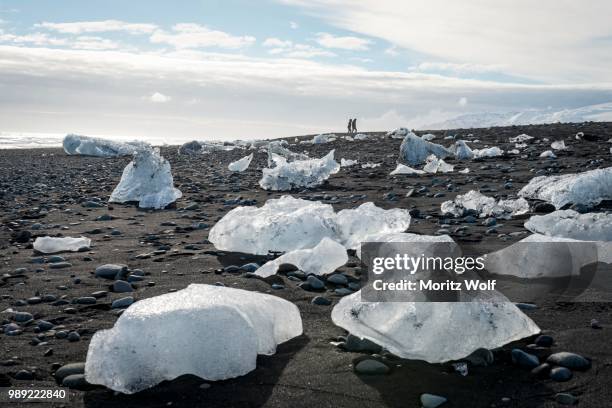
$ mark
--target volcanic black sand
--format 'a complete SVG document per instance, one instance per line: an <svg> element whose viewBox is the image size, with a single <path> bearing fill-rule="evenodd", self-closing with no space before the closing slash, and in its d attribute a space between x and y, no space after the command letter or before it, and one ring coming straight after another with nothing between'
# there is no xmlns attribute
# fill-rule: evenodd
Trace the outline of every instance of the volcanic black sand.
<svg viewBox="0 0 612 408"><path fill-rule="evenodd" d="M20 388L58 387L52 374L59 365L85 361L88 344L95 331L112 326L118 316L110 302L127 294L110 292L90 305L72 304L73 300L108 288L110 282L94 277L93 270L103 263L122 263L147 274L132 295L138 300L184 288L191 283L222 283L227 286L274 294L295 303L301 312L305 334L279 346L276 355L258 358L257 370L237 379L209 383L193 376L185 376L134 395L121 395L100 387L87 391L70 390L71 400L55 406L120 407L303 407L418 407L422 392L446 396L448 407L555 407L555 393L570 392L579 398L578 407L612 407L612 307L606 303L564 303L544 300L526 313L555 340L553 346L539 355L568 350L592 359L592 368L565 382L534 378L528 371L511 364L509 353L513 347L525 348L533 338L495 350L495 364L485 367L469 367L469 375L462 377L448 364L433 364L382 357L393 369L388 375L362 376L355 374L352 365L369 354L349 352L331 344L346 332L332 323L329 313L339 299L330 283L324 293L305 291L283 275L267 281L244 277L244 272L221 272L226 265L242 265L253 259L245 255L217 253L207 240L208 230L239 201L255 199L258 206L287 193L263 191L258 184L267 155L257 152L249 170L236 175L227 170L227 164L247 154L243 149L196 156L178 156L176 147L162 147L162 155L170 161L176 186L185 194L172 209L145 212L132 205L105 204L130 158L109 159L68 156L60 149L0 150L0 260L1 264L0 309L26 311L57 326L46 336L35 331L36 323L25 325L20 336L0 335L0 386ZM343 169L320 188L290 192L294 195L331 203L337 211L372 200L379 207L416 209L409 231L431 235L445 227L457 242L478 243L483 251L516 242L525 236L524 217L502 222L493 233L483 224L443 218L439 204L473 188L493 197L513 197L534 175L577 172L611 166L612 123L512 127L440 132L434 142L449 145L444 135L481 140L474 147L498 146L507 151L514 147L507 140L524 132L538 139L517 155L458 163L454 173L419 176L388 176L395 166L401 141L382 136L365 141L349 142L341 139L322 145L302 144L290 147L294 151L306 150L311 157L319 157L336 148L336 158L356 159L361 164ZM51 269L48 263L32 263L33 259L42 257L31 249L35 236L90 236L94 242L89 252L60 254L72 266L62 269ZM539 159L539 154L561 138L570 149L557 153L558 160ZM52 333L64 330L81 334L78 342L55 338ZM340 270L359 279L356 258ZM310 301L319 294L333 300L332 306L313 305ZM99 198L104 206L90 209L82 203ZM378 168L360 168L365 162L382 163ZM591 140L575 140L575 134L581 130ZM282 282L286 288L273 291L271 282ZM598 319L602 329L591 328L591 319ZM28 304L27 299L41 297L42 303ZM10 313L2 314L3 325L10 322ZM472 170L469 174L458 173L466 165Z"/></svg>

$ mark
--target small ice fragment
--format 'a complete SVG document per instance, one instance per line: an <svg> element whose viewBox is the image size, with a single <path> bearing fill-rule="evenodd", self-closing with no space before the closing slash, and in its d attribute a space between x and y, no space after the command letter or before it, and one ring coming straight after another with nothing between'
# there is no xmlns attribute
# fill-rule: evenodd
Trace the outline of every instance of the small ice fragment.
<svg viewBox="0 0 612 408"><path fill-rule="evenodd" d="M251 154L229 164L228 167L229 170L235 172L241 172L246 170L249 166L253 158L253 153L251 153Z"/></svg>
<svg viewBox="0 0 612 408"><path fill-rule="evenodd" d="M91 239L84 237L75 238L73 237L52 237L47 236L43 237L37 237L33 244L33 249L39 252L49 254L67 251L76 252L85 248L89 248L91 244Z"/></svg>

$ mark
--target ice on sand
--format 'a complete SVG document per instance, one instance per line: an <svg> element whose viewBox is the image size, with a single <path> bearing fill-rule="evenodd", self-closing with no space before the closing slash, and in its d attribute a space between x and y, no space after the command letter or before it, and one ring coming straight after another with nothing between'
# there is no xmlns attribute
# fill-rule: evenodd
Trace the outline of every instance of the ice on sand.
<svg viewBox="0 0 612 408"><path fill-rule="evenodd" d="M393 130L386 133L386 136L396 139L402 139L409 134L411 134L417 137L419 137L408 129L406 128L398 128Z"/></svg>
<svg viewBox="0 0 612 408"><path fill-rule="evenodd" d="M579 274L580 270L583 266L595 263L599 260L603 262L610 262L610 257L604 250L599 257L600 248L609 250L609 246L602 246L595 242L576 240L568 238L554 237L538 234L533 234L520 241L498 251L485 255L485 267L487 271L493 274L514 276L525 279L566 277Z"/></svg>
<svg viewBox="0 0 612 408"><path fill-rule="evenodd" d="M455 143L452 150L454 151L455 157L458 160L469 160L473 158L474 158L474 154L472 150L466 143L466 142L462 140L459 140L455 142Z"/></svg>
<svg viewBox="0 0 612 408"><path fill-rule="evenodd" d="M86 359L85 374L87 381L92 384L100 384L119 392L130 394L149 388L165 380L170 380L185 374L192 374L207 380L221 380L241 376L255 369L257 354L270 355L275 353L277 345L302 334L302 322L298 308L292 303L271 295L212 285L191 284L186 289L138 301L125 310L111 329L97 331L91 339Z"/></svg>
<svg viewBox="0 0 612 408"><path fill-rule="evenodd" d="M453 172L454 166L447 163L433 155L431 155L426 159L426 163L423 169L425 172L434 174L437 173L442 173Z"/></svg>
<svg viewBox="0 0 612 408"><path fill-rule="evenodd" d="M178 153L182 155L207 154L212 152L223 151L230 151L240 147L240 146L235 145L228 142L210 141L194 141L189 142L185 143L179 147Z"/></svg>
<svg viewBox="0 0 612 408"><path fill-rule="evenodd" d="M283 146L287 143L284 141L273 141L268 144L267 150L268 154L268 167L272 167L275 163L273 159L274 156L279 157L283 157L288 162L292 162L298 160L308 160L309 158L306 154L296 153Z"/></svg>
<svg viewBox="0 0 612 408"><path fill-rule="evenodd" d="M481 299L477 296L463 302L362 302L360 291L341 299L332 311L332 321L355 336L367 339L383 347L399 357L437 363L464 358L479 348L493 349L540 332L538 326L503 295L497 293L493 296Z"/></svg>
<svg viewBox="0 0 612 408"><path fill-rule="evenodd" d="M313 249L301 249L289 252L273 260L266 263L254 272L257 276L267 277L275 274L281 264L291 264L307 274L324 275L334 272L338 268L347 263L348 259L345 247L330 238L325 237Z"/></svg>
<svg viewBox="0 0 612 408"><path fill-rule="evenodd" d="M390 243L386 248L393 252L396 243L398 247L396 253L405 252L408 247L402 244L409 243L418 244L434 242L439 243L454 243L454 240L450 236L446 235L432 236L401 232L383 232L374 234L367 236L367 242L379 242ZM361 246L356 247L356 256L361 259ZM416 245L411 248L416 251L421 251L421 246ZM414 253L413 256L417 257L422 255L422 253ZM389 255L393 258L393 253Z"/></svg>
<svg viewBox="0 0 612 408"><path fill-rule="evenodd" d="M533 216L525 223L525 228L531 231L531 232L549 236L591 241L612 241L612 214L598 213L591 213L581 214L573 210L559 210L548 214Z"/></svg>
<svg viewBox="0 0 612 408"><path fill-rule="evenodd" d="M169 162L161 156L158 149L150 150L140 151L135 154L133 160L125 167L120 181L112 193L109 202L138 202L140 208L150 208L161 209L172 203L182 196L181 191L175 188Z"/></svg>
<svg viewBox="0 0 612 408"><path fill-rule="evenodd" d="M281 191L287 191L295 188L314 187L323 183L333 174L337 173L341 167L334 159L334 150L331 150L326 156L320 159L301 160L290 162L279 156L275 156L276 167L263 169L263 176L259 183L262 188L266 190Z"/></svg>
<svg viewBox="0 0 612 408"><path fill-rule="evenodd" d="M405 137L400 147L400 156L398 161L401 163L405 163L410 165L414 165L422 163L431 155L433 155L439 158L444 158L452 156L452 152L443 146L429 142L415 135L414 133L410 132Z"/></svg>
<svg viewBox="0 0 612 408"><path fill-rule="evenodd" d="M210 231L208 239L220 250L264 255L271 251L287 252L302 249L314 248L325 237L331 238L349 248L356 246L368 236L378 232L404 232L410 224L410 216L407 210L400 209L386 210L377 207L372 203L364 203L359 208L343 210L336 214L331 205L294 198L290 196L284 196L279 199L270 199L262 207L244 206L233 209L214 225Z"/></svg>
<svg viewBox="0 0 612 408"><path fill-rule="evenodd" d="M251 154L229 164L228 167L229 170L235 172L241 172L246 170L249 166L253 158L253 153L251 153Z"/></svg>
<svg viewBox="0 0 612 408"><path fill-rule="evenodd" d="M525 186L519 191L519 195L526 198L543 200L553 204L558 210L569 204L582 204L588 206L598 205L601 201L612 199L612 166L604 169L597 169L575 174L571 174L547 176L539 176L534 178Z"/></svg>
<svg viewBox="0 0 612 408"><path fill-rule="evenodd" d="M490 147L492 148L478 149L472 150L474 157L474 158L478 158L495 157L502 156L504 152L498 147Z"/></svg>
<svg viewBox="0 0 612 408"><path fill-rule="evenodd" d="M100 138L71 134L67 134L63 140L63 147L65 152L69 155L78 155L102 157L114 157L130 155L140 150L151 149L150 145L144 142L135 141L129 142L119 142Z"/></svg>
<svg viewBox="0 0 612 408"><path fill-rule="evenodd" d="M551 150L547 150L547 151L542 152L539 157L541 158L545 158L556 159L557 157Z"/></svg>
<svg viewBox="0 0 612 408"><path fill-rule="evenodd" d="M75 238L73 237L52 237L47 236L43 237L37 237L33 244L33 249L39 252L49 254L63 252L76 252L85 248L89 248L91 244L91 239L84 237Z"/></svg>
<svg viewBox="0 0 612 408"><path fill-rule="evenodd" d="M534 138L530 135L524 134L517 135L519 136L509 138L509 142L512 143L522 143L530 140Z"/></svg>
<svg viewBox="0 0 612 408"><path fill-rule="evenodd" d="M334 134L320 134L313 137L312 142L314 144L324 144L336 140L336 135Z"/></svg>
<svg viewBox="0 0 612 408"><path fill-rule="evenodd" d="M556 141L551 144L551 148L555 150L566 150L567 148L564 141L562 140L558 141Z"/></svg>
<svg viewBox="0 0 612 408"><path fill-rule="evenodd" d="M342 158L341 161L340 166L343 167L349 167L358 164L358 162L357 160L347 159Z"/></svg>
<svg viewBox="0 0 612 408"><path fill-rule="evenodd" d="M442 213L449 213L457 217L463 216L467 210L475 211L481 217L494 216L500 218L504 218L508 219L513 216L520 215L527 213L530 208L528 203L525 199L521 198L514 200L504 200L496 201L493 197L488 197L475 190L470 190L467 194L456 196L455 200L451 201L446 201L441 204L441 209Z"/></svg>
<svg viewBox="0 0 612 408"><path fill-rule="evenodd" d="M398 164L396 168L389 174L392 175L416 175L425 174L425 171L417 169L407 166L403 164Z"/></svg>

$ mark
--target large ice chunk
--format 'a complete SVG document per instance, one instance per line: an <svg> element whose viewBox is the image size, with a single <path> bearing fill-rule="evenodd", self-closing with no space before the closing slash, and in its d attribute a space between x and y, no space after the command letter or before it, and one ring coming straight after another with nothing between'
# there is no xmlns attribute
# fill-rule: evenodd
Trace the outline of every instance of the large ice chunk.
<svg viewBox="0 0 612 408"><path fill-rule="evenodd" d="M37 237L33 244L33 249L39 252L49 254L63 252L76 252L90 247L91 243L91 239L84 237L75 238L73 237L52 237L46 236L44 237Z"/></svg>
<svg viewBox="0 0 612 408"><path fill-rule="evenodd" d="M254 272L257 276L267 277L275 274L281 264L291 264L307 274L323 275L331 273L346 263L348 259L345 247L332 239L325 237L313 249L300 249L289 252L273 260L266 263Z"/></svg>
<svg viewBox="0 0 612 408"><path fill-rule="evenodd" d="M251 153L251 154L229 164L228 167L229 170L235 172L241 172L246 170L249 166L253 158L253 153Z"/></svg>
<svg viewBox="0 0 612 408"><path fill-rule="evenodd" d="M279 199L270 199L262 207L244 206L233 209L214 225L210 231L208 239L220 250L264 255L271 251L287 252L299 249L314 248L324 237L329 237L349 248L355 247L369 235L378 232L402 232L408 228L410 221L410 216L407 210L400 209L386 210L377 207L372 203L364 203L359 208L343 210L336 214L331 205L294 198L290 196L284 196Z"/></svg>
<svg viewBox="0 0 612 408"><path fill-rule="evenodd" d="M467 145L465 141L461 140L459 140L454 143L453 149L455 156L456 160L469 160L473 158L474 158L474 154L471 148Z"/></svg>
<svg viewBox="0 0 612 408"><path fill-rule="evenodd" d="M360 291L341 299L332 311L332 321L355 336L373 341L398 356L407 359L424 360L431 363L439 363L464 358L479 348L494 349L516 340L536 334L541 331L537 325L506 298L500 294L482 299L477 296L462 302L453 303L443 302L362 302Z"/></svg>
<svg viewBox="0 0 612 408"><path fill-rule="evenodd" d="M543 200L549 202L559 209L569 204L581 204L589 206L598 205L602 200L612 200L612 166L604 169L597 169L575 174L571 174L547 176L539 176L534 178L525 186L519 192L519 196L527 198Z"/></svg>
<svg viewBox="0 0 612 408"><path fill-rule="evenodd" d="M452 172L454 170L454 166L447 163L444 160L440 159L433 155L431 155L426 159L426 163L423 169L425 172L434 174L439 172L442 173Z"/></svg>
<svg viewBox="0 0 612 408"><path fill-rule="evenodd" d="M573 210L559 210L548 214L532 216L525 224L525 228L532 232L549 236L592 241L612 241L612 214L598 213L591 213L581 214Z"/></svg>
<svg viewBox="0 0 612 408"><path fill-rule="evenodd" d="M445 158L452 155L452 152L443 146L429 142L415 135L414 133L410 132L405 137L400 147L399 162L411 165L414 165L422 163L432 154L439 158Z"/></svg>
<svg viewBox="0 0 612 408"><path fill-rule="evenodd" d="M406 248L404 243L417 243L417 244L434 242L435 243L454 243L454 240L450 236L446 235L433 236L427 235L421 235L412 233L398 232L384 232L380 233L377 233L367 236L364 242L382 242L391 244L390 249L394 249L393 243L397 243L398 247L396 253L405 252ZM356 256L361 259L361 246L356 247ZM420 253L415 253L414 256L417 257L423 255ZM415 246L415 250L420 250L421 246Z"/></svg>
<svg viewBox="0 0 612 408"><path fill-rule="evenodd" d="M243 375L256 368L257 354L270 355L275 353L277 345L302 334L302 322L298 308L292 303L274 296L243 290L212 285L191 284L186 289L138 301L128 308L119 318L111 329L97 331L91 339L86 359L85 374L87 381L92 384L100 384L119 392L131 394L185 374L192 374L207 380L222 380Z"/></svg>
<svg viewBox="0 0 612 408"><path fill-rule="evenodd" d="M504 152L500 148L495 146L495 147L488 148L482 149L476 149L472 150L472 151L474 158L478 158L493 157L502 156Z"/></svg>
<svg viewBox="0 0 612 408"><path fill-rule="evenodd" d="M287 191L295 188L314 187L322 184L333 174L337 173L341 167L334 159L334 150L331 150L326 156L320 159L300 160L288 163L284 158L277 156L276 167L263 169L263 176L259 183L262 188L266 190L281 191Z"/></svg>
<svg viewBox="0 0 612 408"><path fill-rule="evenodd" d="M471 190L463 195L457 195L454 201L446 201L441 204L441 209L442 213L449 213L457 217L463 216L467 209L477 212L481 218L491 216L508 219L513 216L520 215L527 213L530 208L528 203L525 199L521 198L514 200L501 200L497 202L494 198L486 196L475 190Z"/></svg>
<svg viewBox="0 0 612 408"><path fill-rule="evenodd" d="M67 134L63 140L63 147L65 152L69 155L78 155L102 157L114 157L130 155L141 150L147 150L151 148L149 144L141 141L123 142L119 142L100 138L71 134Z"/></svg>
<svg viewBox="0 0 612 408"><path fill-rule="evenodd" d="M416 175L425 174L425 171L417 169L415 169L409 166L407 166L403 164L398 164L396 168L389 174L392 175L400 175L404 174L409 175Z"/></svg>
<svg viewBox="0 0 612 408"><path fill-rule="evenodd" d="M109 202L138 202L140 208L150 208L161 209L172 203L182 196L181 191L175 188L169 162L161 156L158 149L151 149L137 152L134 156L133 160L125 167L120 181L112 193Z"/></svg>
<svg viewBox="0 0 612 408"><path fill-rule="evenodd" d="M229 151L233 150L237 148L243 148L243 146L236 145L229 142L211 141L197 141L196 140L189 142L185 143L179 147L178 152L179 154L184 155L207 154L212 152L223 151Z"/></svg>
<svg viewBox="0 0 612 408"><path fill-rule="evenodd" d="M533 234L507 247L489 254L485 255L485 267L487 271L493 274L514 276L525 279L546 278L557 278L578 275L583 266L598 262L598 252L600 248L609 250L609 246L600 246L594 242L576 240L568 238L554 237L538 234ZM608 254L602 253L599 259L603 262L610 262Z"/></svg>
<svg viewBox="0 0 612 408"><path fill-rule="evenodd" d="M386 136L396 139L404 139L408 134L412 134L416 137L419 137L408 129L401 127L403 128L398 128L393 130L386 133Z"/></svg>
<svg viewBox="0 0 612 408"><path fill-rule="evenodd" d="M274 164L273 156L276 155L285 158L287 162L292 162L298 160L308 160L309 158L307 155L299 153L294 152L285 147L286 141L273 141L268 144L267 153L268 151L268 167L272 167Z"/></svg>

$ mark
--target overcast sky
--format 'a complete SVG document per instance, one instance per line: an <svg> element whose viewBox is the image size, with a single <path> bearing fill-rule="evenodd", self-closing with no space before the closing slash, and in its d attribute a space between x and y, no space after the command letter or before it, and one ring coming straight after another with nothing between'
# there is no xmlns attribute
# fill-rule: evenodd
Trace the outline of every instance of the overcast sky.
<svg viewBox="0 0 612 408"><path fill-rule="evenodd" d="M418 127L467 112L570 108L612 101L612 3L608 0L571 1L567 0L276 0L140 1L95 0L17 1L0 0L0 132L76 133L146 139L174 143L195 139L264 138L344 130L347 117L357 117L360 130L386 130L399 126Z"/></svg>

